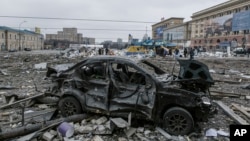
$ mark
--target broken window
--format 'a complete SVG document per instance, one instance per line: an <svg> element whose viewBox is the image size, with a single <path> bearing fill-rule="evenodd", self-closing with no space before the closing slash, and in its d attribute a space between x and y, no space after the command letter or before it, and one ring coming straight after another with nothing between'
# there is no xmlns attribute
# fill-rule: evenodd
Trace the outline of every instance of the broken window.
<svg viewBox="0 0 250 141"><path fill-rule="evenodd" d="M117 63L112 63L112 69L115 76L115 78L117 81L125 83L129 81L129 78L127 69L125 64Z"/></svg>
<svg viewBox="0 0 250 141"><path fill-rule="evenodd" d="M132 66L128 66L130 65L126 66L128 67L128 73L130 77L129 80L130 83L138 84L143 85L145 85L145 77L141 71L137 69Z"/></svg>
<svg viewBox="0 0 250 141"><path fill-rule="evenodd" d="M106 77L106 63L104 62L95 62L97 63L93 63L82 66L81 69L83 71L83 75L88 78L91 79L105 79Z"/></svg>

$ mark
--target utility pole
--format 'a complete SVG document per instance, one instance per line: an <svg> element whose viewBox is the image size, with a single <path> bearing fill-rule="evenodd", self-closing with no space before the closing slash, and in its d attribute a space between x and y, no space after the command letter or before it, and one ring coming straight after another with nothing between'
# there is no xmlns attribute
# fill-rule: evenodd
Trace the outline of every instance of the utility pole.
<svg viewBox="0 0 250 141"><path fill-rule="evenodd" d="M22 21L19 25L19 51L21 51L21 33L20 29L22 24L26 22L27 21Z"/></svg>

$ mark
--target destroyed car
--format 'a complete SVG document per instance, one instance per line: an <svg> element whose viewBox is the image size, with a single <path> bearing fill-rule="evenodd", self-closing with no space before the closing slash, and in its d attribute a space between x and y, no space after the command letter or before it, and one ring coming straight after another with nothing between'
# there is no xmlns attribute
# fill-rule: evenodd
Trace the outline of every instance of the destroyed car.
<svg viewBox="0 0 250 141"><path fill-rule="evenodd" d="M173 74L169 74L146 59L135 61L125 57L107 56L96 56L87 58L67 69L57 69L49 67L46 75L53 82L53 88L49 89L51 95L58 96L60 99L58 103L58 108L63 116L68 116L85 112L97 113L114 116L128 117L129 113L132 113L132 117L135 118L150 120L160 125L168 132L175 135L182 135L190 133L194 128L196 122L207 120L214 110L213 103L209 96L209 87L214 84L213 80L206 65L196 60L178 60L180 70L178 75Z"/></svg>

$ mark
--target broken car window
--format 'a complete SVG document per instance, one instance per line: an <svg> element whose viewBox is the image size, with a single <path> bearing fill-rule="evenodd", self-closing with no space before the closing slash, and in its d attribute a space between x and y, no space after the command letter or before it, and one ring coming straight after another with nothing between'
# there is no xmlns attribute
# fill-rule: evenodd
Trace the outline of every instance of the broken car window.
<svg viewBox="0 0 250 141"><path fill-rule="evenodd" d="M117 81L121 82L126 83L128 82L129 78L127 71L126 65L124 64L116 63L112 63L112 69L114 73L115 77L117 80Z"/></svg>
<svg viewBox="0 0 250 141"><path fill-rule="evenodd" d="M99 63L93 63L82 66L81 69L83 72L84 76L89 78L92 79L90 78L95 79L105 79L106 77L106 63L102 62L97 62Z"/></svg>

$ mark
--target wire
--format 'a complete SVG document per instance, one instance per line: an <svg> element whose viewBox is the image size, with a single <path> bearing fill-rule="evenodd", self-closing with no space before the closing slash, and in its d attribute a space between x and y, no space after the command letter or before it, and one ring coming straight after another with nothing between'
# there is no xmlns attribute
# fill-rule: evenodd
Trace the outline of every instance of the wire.
<svg viewBox="0 0 250 141"><path fill-rule="evenodd" d="M84 28L77 28L77 30L95 30L110 31L141 31L145 32L145 30L140 30L136 29L138 30L134 29L98 29ZM54 28L39 27L41 29L54 29L58 30L59 29L59 30L63 28ZM29 28L27 29L31 28L35 28L33 27L22 27L25 28ZM17 27L11 27L14 28L19 28Z"/></svg>
<svg viewBox="0 0 250 141"><path fill-rule="evenodd" d="M119 20L108 20L92 19L85 19L69 18L64 18L48 17L34 17L18 16L0 16L0 17L5 18L15 18L30 19L39 19L54 20L72 20L85 21L89 21L104 22L119 22L134 23L157 23L155 22L139 21Z"/></svg>

